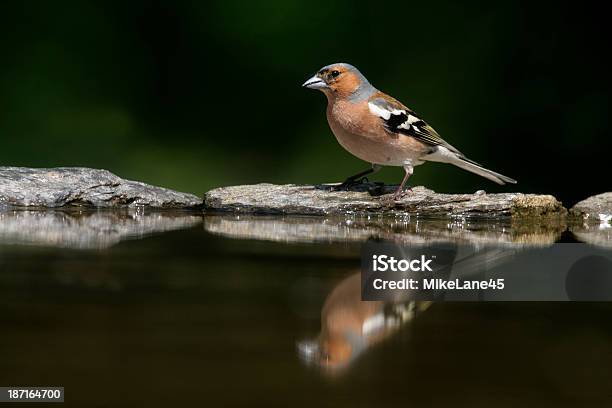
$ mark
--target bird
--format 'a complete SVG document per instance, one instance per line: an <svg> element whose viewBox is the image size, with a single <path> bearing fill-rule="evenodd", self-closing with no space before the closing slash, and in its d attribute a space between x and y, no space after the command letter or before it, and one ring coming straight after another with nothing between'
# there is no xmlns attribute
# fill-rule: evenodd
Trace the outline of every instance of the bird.
<svg viewBox="0 0 612 408"><path fill-rule="evenodd" d="M354 156L371 164L371 168L349 177L342 183L333 187L332 190L345 190L364 180L366 175L377 172L384 166L402 166L405 172L404 178L392 198L399 199L404 195L404 188L415 167L426 162L439 162L451 164L481 176L501 185L508 183L516 184L516 180L488 169L468 158L456 148L441 138L439 134L416 113L397 100L375 88L357 68L347 63L335 63L323 67L313 76L303 83L302 87L323 91L328 101L326 112L328 123L339 144Z"/></svg>

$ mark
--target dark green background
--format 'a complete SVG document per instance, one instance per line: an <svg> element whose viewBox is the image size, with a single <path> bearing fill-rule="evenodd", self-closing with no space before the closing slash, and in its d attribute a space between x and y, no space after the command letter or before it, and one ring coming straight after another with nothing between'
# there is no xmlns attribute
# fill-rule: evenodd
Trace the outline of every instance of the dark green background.
<svg viewBox="0 0 612 408"><path fill-rule="evenodd" d="M321 66L338 61L352 62L380 89L393 95L421 114L446 139L476 161L519 180L519 186L502 187L448 165L432 164L417 167L413 182L443 191L469 192L477 189L552 193L569 205L591 194L609 190L610 123L609 118L610 69L607 13L587 3L476 2L432 1L397 2L311 1L295 2L278 0L265 2L226 1L208 2L142 2L132 1L16 2L0 5L0 165L37 166L88 166L106 168L122 176L201 194L213 186L264 181L306 183L334 181L367 167L338 146L325 122L325 97L299 86ZM383 170L379 179L398 183L403 172L398 168Z"/></svg>

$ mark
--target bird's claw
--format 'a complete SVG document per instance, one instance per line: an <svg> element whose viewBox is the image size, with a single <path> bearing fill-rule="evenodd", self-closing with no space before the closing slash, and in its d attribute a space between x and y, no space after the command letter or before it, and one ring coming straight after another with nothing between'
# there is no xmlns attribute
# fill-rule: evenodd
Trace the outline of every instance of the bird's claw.
<svg viewBox="0 0 612 408"><path fill-rule="evenodd" d="M362 178L354 180L347 180L342 183L338 185L331 186L330 191L349 191L352 187L360 185L369 183L369 179L366 177L362 177Z"/></svg>
<svg viewBox="0 0 612 408"><path fill-rule="evenodd" d="M372 183L368 188L368 193L372 196L380 196L385 194L385 184L382 182L376 182Z"/></svg>
<svg viewBox="0 0 612 408"><path fill-rule="evenodd" d="M407 195L408 193L412 192L412 188L410 187L409 187L404 190L399 190L394 193L392 197L393 201L397 201L401 199Z"/></svg>

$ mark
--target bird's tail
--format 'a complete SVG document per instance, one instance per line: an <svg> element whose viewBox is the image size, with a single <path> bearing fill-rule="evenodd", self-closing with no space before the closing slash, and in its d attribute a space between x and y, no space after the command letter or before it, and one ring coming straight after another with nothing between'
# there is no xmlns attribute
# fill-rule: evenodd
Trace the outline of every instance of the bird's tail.
<svg viewBox="0 0 612 408"><path fill-rule="evenodd" d="M501 174L485 168L479 164L461 155L443 147L439 147L436 152L424 157L426 160L440 162L449 163L483 177L488 179L498 184L503 185L507 183L516 184L517 181Z"/></svg>
<svg viewBox="0 0 612 408"><path fill-rule="evenodd" d="M517 181L501 174L485 168L476 163L475 163L468 159L458 157L456 161L450 163L463 169L471 172L486 178L498 184L503 185L507 183L516 184Z"/></svg>

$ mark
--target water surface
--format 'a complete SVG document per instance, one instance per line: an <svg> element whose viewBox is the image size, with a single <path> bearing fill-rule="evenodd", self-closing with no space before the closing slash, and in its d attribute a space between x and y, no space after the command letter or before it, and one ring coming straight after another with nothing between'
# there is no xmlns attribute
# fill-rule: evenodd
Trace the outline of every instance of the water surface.
<svg viewBox="0 0 612 408"><path fill-rule="evenodd" d="M515 406L527 402L534 406L607 406L611 404L612 330L612 305L607 303L448 303L391 305L360 301L357 283L360 247L366 239L400 240L404 244L414 242L460 242L474 245L494 241L514 248L578 240L564 225L528 227L505 222L348 219L206 216L186 213L6 211L0 214L1 385L64 385L67 405L76 406L322 406ZM346 338L341 334L356 326L369 332L361 338ZM585 236L605 236L598 227L590 232L580 228Z"/></svg>

